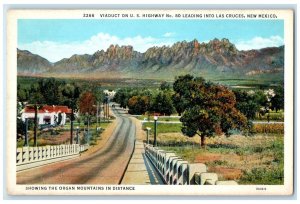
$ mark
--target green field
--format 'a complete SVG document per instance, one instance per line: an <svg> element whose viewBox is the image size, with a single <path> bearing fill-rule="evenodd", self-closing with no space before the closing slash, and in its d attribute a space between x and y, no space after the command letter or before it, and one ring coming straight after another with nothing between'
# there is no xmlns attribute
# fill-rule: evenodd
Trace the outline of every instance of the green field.
<svg viewBox="0 0 300 204"><path fill-rule="evenodd" d="M264 121L268 121L268 116L269 118L269 120L272 121L282 121L283 123L284 119L284 112L285 111L281 110L277 112L273 111L270 111L270 113L266 113L266 114L262 116L258 116L257 115L256 120Z"/></svg>
<svg viewBox="0 0 300 204"><path fill-rule="evenodd" d="M168 121L166 122L171 121L179 121L179 117L167 117L163 116L165 117L158 117L158 121ZM139 120L146 120L150 119L152 121L154 120L153 116L148 117L148 115L140 115L142 116L137 116L135 117Z"/></svg>
<svg viewBox="0 0 300 204"><path fill-rule="evenodd" d="M80 86L88 86L92 85L96 86L100 86L104 89L108 89L127 88L133 88L137 89L144 88L158 88L163 80L149 79L138 79L126 78L106 79L107 78L99 79L87 79L81 78L83 79L73 78L56 78L56 80L61 81L63 81L67 83L75 83ZM36 84L41 77L18 76L17 78L17 82L22 85L22 88L29 88L32 84Z"/></svg>
<svg viewBox="0 0 300 204"><path fill-rule="evenodd" d="M108 78L102 77L97 78L97 73L93 79L87 78L62 77L54 77L58 80L64 81L68 83L76 82L76 84L81 85L88 85L92 84L98 86L96 85L101 85L104 89L131 88L137 88L135 89L144 88L158 88L163 81L168 81L171 85L175 78L169 74L165 76L160 74L160 77L152 77L149 75L135 77L121 78ZM205 78L206 80L230 86L233 88L246 89L250 88L255 89L275 87L281 82L283 81L283 73L263 74L251 76L248 76L236 74L228 74L211 72L206 70L200 73L195 73L195 76L200 76ZM17 78L17 82L21 84L24 88L30 87L30 85L37 82L41 77L19 76Z"/></svg>
<svg viewBox="0 0 300 204"><path fill-rule="evenodd" d="M270 121L279 121L283 122L284 120L284 111L282 110L277 111L279 112L271 111L270 111L269 115L268 113L262 116L261 115L257 115L255 119L255 120L262 121L268 121L268 116ZM181 118L177 117L169 117L163 116L165 117L158 117L158 120L161 121L166 121L166 122L170 121L174 121L178 122L180 121L179 119ZM139 120L148 120L148 115L140 115L135 117ZM153 121L153 116L150 116L150 120Z"/></svg>
<svg viewBox="0 0 300 204"><path fill-rule="evenodd" d="M177 155L191 163L204 163L207 165L210 172L214 172L218 174L220 180L235 180L240 184L248 184L252 185L256 184L271 185L282 185L284 181L283 174L284 170L283 166L284 162L284 147L283 124L256 124L255 129L257 133L251 136L233 135L229 137L221 136L206 138L206 148L200 148L200 136L189 137L185 136L181 133L181 124L168 124L164 123L157 126L157 143L159 147L165 150L173 152ZM147 127L151 128L149 141L152 145L154 139L153 122L143 123L143 130ZM258 128L265 129L260 126L270 126L268 133L260 132Z"/></svg>
<svg viewBox="0 0 300 204"><path fill-rule="evenodd" d="M165 133L176 132L180 132L181 130L181 124L172 124L162 123L158 123L157 128L157 133ZM154 123L152 122L146 122L145 124L144 122L142 128L145 129L147 128L145 127L150 127L152 132L154 131Z"/></svg>
<svg viewBox="0 0 300 204"><path fill-rule="evenodd" d="M203 163L207 165L209 172L217 173L220 180L236 180L239 184L260 185L282 185L284 181L284 138L282 134L268 135L267 136L258 134L250 137L247 137L239 135L234 135L230 137L221 136L217 136L213 138L207 138L206 141L207 144L205 149L199 147L199 137L189 138L177 133L168 133L164 134L159 134L157 140L158 147L172 152L191 163ZM151 137L150 142L153 143L153 137Z"/></svg>

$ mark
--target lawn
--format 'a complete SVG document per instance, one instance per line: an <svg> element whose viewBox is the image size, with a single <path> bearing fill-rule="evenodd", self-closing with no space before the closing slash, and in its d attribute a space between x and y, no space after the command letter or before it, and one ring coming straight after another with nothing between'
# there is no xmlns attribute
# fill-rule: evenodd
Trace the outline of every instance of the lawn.
<svg viewBox="0 0 300 204"><path fill-rule="evenodd" d="M180 132L181 130L181 124L177 124L176 122L176 124L166 123L159 123L158 121L157 129L157 133L163 133L176 132ZM145 131L146 127L150 127L152 132L154 131L154 122L145 122L144 124L143 122L143 127L142 127Z"/></svg>
<svg viewBox="0 0 300 204"><path fill-rule="evenodd" d="M269 115L267 112L265 115L261 116L257 116L255 120L266 121L268 120L268 116L270 121L282 121L283 123L284 119L284 112L285 111L281 110L277 112L273 111L270 111Z"/></svg>
<svg viewBox="0 0 300 204"><path fill-rule="evenodd" d="M157 138L158 146L163 149L174 152L179 156L192 163L205 163L208 167L208 171L217 173L220 180L235 180L240 184L256 184L269 185L278 184L282 185L284 181L283 177L284 173L283 167L284 161L283 134L273 134L268 135L258 134L248 137L240 135L234 135L229 137L221 136L217 136L213 138L207 138L206 142L207 144L205 149L201 149L199 145L200 138L196 136L192 138L185 137L180 133L160 133ZM151 141L153 140L153 135L151 135Z"/></svg>
<svg viewBox="0 0 300 204"><path fill-rule="evenodd" d="M234 135L229 137L221 136L212 137L205 140L207 144L205 149L200 148L200 136L190 137L192 138L184 136L181 132L181 124L159 123L157 127L157 143L159 147L166 150L175 152L179 156L192 163L205 163L208 167L208 171L217 173L221 180L235 180L240 184L260 184L267 185L278 184L282 185L284 181L283 177L284 151L284 136L284 124L254 124L254 135L250 136ZM143 123L143 130L147 127L151 127L150 136L150 143L153 143L154 123L152 122Z"/></svg>
<svg viewBox="0 0 300 204"><path fill-rule="evenodd" d="M176 116L175 117L165 116L159 116L158 119L158 121L168 121L166 122L171 121L177 121L178 121L178 123L180 118ZM148 115L139 115L141 116L137 116L135 117L139 120L148 120ZM153 117L154 116L151 116L149 117L152 122L154 120Z"/></svg>
<svg viewBox="0 0 300 204"><path fill-rule="evenodd" d="M104 129L111 123L111 121L107 122L109 121L101 121L101 123L98 123L98 127L100 127ZM86 129L86 125L83 124L85 123L80 123L80 124L76 122L73 123L74 127L74 130L77 126L81 128L79 129L83 129L85 127ZM63 128L66 130L69 130L70 128L70 123L66 123ZM96 127L96 123L92 123L91 125L90 123L90 128L93 129L97 128Z"/></svg>
<svg viewBox="0 0 300 204"><path fill-rule="evenodd" d="M68 123L63 127L59 127L52 130L38 131L37 142L39 147L40 146L52 145L69 144L70 142L70 124ZM90 139L90 144L93 145L97 144L97 140L101 139L101 132L103 132L111 122L101 122L101 126L100 126L102 129L100 133L95 131L96 127L96 124L91 124L90 129L91 138ZM76 123L74 123L74 139L76 142L76 127L78 126L80 127L80 131L79 135L80 135L81 144L83 144L86 142L83 136L85 126L81 123L80 125ZM34 142L33 133L33 131L28 131L29 137L29 146L33 146ZM24 140L21 140L17 141L17 147L22 147L24 144Z"/></svg>

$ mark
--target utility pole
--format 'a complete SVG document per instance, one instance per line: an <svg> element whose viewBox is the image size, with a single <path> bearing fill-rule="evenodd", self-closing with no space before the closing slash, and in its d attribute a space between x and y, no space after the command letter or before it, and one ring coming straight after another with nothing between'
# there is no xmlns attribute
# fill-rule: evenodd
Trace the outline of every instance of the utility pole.
<svg viewBox="0 0 300 204"><path fill-rule="evenodd" d="M108 119L109 121L109 99L108 97L107 104L107 109L108 115L107 113Z"/></svg>
<svg viewBox="0 0 300 204"><path fill-rule="evenodd" d="M71 124L71 126L70 129L71 127L70 134L70 144L73 144L73 126L74 114L74 110L72 107L71 112L71 122L70 120Z"/></svg>
<svg viewBox="0 0 300 204"><path fill-rule="evenodd" d="M96 132L98 132L98 116L99 108L99 104L97 101L97 105L96 118Z"/></svg>
<svg viewBox="0 0 300 204"><path fill-rule="evenodd" d="M147 132L147 144L149 144L149 137L151 128L149 127L146 128Z"/></svg>
<svg viewBox="0 0 300 204"><path fill-rule="evenodd" d="M28 139L28 118L25 118L25 139L24 146L29 146Z"/></svg>
<svg viewBox="0 0 300 204"><path fill-rule="evenodd" d="M79 131L79 126L77 126L76 129L77 143L78 144L80 144Z"/></svg>
<svg viewBox="0 0 300 204"><path fill-rule="evenodd" d="M37 128L38 124L36 123L38 123L37 118L38 110L38 106L36 103L34 106L35 115L34 118L34 145L36 148L37 144Z"/></svg>
<svg viewBox="0 0 300 204"><path fill-rule="evenodd" d="M99 125L101 128L101 111L102 107L100 102L99 115Z"/></svg>
<svg viewBox="0 0 300 204"><path fill-rule="evenodd" d="M89 145L90 136L89 129L89 113L87 116L87 121L88 119L87 124L87 137L88 139L87 140Z"/></svg>
<svg viewBox="0 0 300 204"><path fill-rule="evenodd" d="M157 137L157 123L158 117L156 116L154 116L154 142L153 146L157 146L157 139L156 141Z"/></svg>

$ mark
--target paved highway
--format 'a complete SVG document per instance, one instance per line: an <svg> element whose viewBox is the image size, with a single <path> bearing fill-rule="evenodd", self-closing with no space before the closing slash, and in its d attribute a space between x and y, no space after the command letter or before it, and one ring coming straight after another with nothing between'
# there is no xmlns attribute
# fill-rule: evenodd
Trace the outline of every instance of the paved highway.
<svg viewBox="0 0 300 204"><path fill-rule="evenodd" d="M122 110L117 107L113 110L116 117L117 125L112 135L104 147L100 149L92 155L84 155L75 159L69 160L32 169L17 173L17 183L20 184L118 184L120 183L134 147L135 131L135 125Z"/></svg>

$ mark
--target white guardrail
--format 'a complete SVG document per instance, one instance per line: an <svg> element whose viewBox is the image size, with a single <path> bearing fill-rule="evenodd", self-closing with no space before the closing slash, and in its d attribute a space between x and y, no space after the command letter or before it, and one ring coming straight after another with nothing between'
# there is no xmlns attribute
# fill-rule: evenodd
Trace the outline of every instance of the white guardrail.
<svg viewBox="0 0 300 204"><path fill-rule="evenodd" d="M88 149L90 145L69 144L71 145L59 145L51 146L31 147L27 147L17 148L16 155L16 159L17 171L19 171L51 163L63 160L69 159L74 157L79 156L80 153Z"/></svg>
<svg viewBox="0 0 300 204"><path fill-rule="evenodd" d="M149 144L145 144L145 153L155 167L166 184L173 185L238 185L238 183L232 180L228 181L219 181L217 173L211 173L207 172L207 168L205 164L200 163L196 163L190 164L186 161L175 155L175 153L162 150Z"/></svg>

